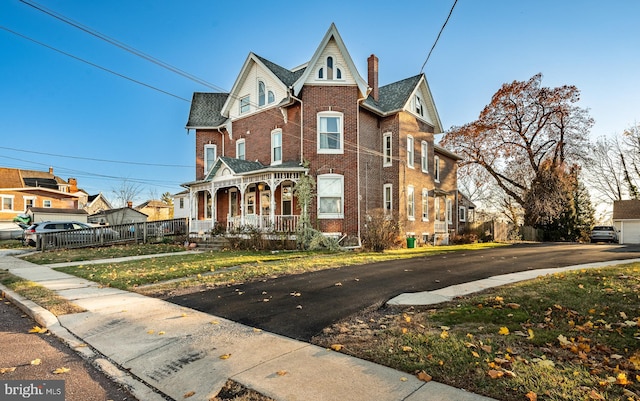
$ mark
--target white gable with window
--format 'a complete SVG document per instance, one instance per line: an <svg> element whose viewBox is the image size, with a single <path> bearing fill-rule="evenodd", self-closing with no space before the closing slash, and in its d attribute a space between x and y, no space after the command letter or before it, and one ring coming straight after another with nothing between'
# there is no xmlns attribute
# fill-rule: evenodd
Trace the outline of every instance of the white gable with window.
<svg viewBox="0 0 640 401"><path fill-rule="evenodd" d="M245 63L241 72L230 93L230 95L222 110L222 114L233 119L244 117L260 111L265 108L274 107L284 98L287 96L287 88L254 54L250 54Z"/></svg>
<svg viewBox="0 0 640 401"><path fill-rule="evenodd" d="M315 64L312 68L313 73L306 82L310 84L347 85L356 85L352 72L348 69L346 61L334 39L331 39L318 58Z"/></svg>

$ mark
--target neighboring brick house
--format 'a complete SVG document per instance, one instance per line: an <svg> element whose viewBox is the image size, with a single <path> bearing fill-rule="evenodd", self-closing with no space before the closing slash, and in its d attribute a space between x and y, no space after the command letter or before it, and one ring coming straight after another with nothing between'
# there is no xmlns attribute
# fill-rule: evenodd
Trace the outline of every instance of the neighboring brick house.
<svg viewBox="0 0 640 401"><path fill-rule="evenodd" d="M301 211L293 194L296 183L307 173L316 183L316 194L309 211L313 226L325 233L347 239L344 243L358 243L370 210L383 209L399 218L404 233L427 241L438 235L446 239L457 226L457 166L458 156L435 144L433 135L442 132L442 127L425 75L421 74L383 86L378 86L378 59L373 54L367 59L368 80L361 77L336 28L333 23L307 64L289 70L250 52L230 93L194 93L186 129L196 131L196 180L182 185L187 188L192 231L202 231L219 222L228 228L245 224L285 231L294 229Z"/></svg>
<svg viewBox="0 0 640 401"><path fill-rule="evenodd" d="M0 221L10 221L17 216L25 213L29 207L30 208L78 209L87 195L78 189L76 180L72 178L66 181L53 174L53 168L49 168L49 172L0 167Z"/></svg>
<svg viewBox="0 0 640 401"><path fill-rule="evenodd" d="M612 218L614 227L619 231L619 244L640 244L640 200L621 200L613 202L613 216Z"/></svg>

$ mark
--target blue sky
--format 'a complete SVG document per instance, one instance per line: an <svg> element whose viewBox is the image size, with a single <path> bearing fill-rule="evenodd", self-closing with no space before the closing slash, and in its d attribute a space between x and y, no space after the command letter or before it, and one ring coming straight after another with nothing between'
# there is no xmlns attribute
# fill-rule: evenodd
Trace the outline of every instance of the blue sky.
<svg viewBox="0 0 640 401"><path fill-rule="evenodd" d="M124 180L141 185L140 202L153 194L180 192L180 183L194 180L194 133L187 134L185 127L193 91L215 91L118 48L16 0L1 0L0 11L0 166L45 170L50 166L62 178L75 177L88 193L102 192L109 198ZM366 58L373 53L379 57L381 86L418 74L454 0L408 1L244 1L193 0L184 2L171 0L37 0L37 4L202 79L227 92L231 88L249 51L290 69L308 61L332 22L336 25L361 75L366 79ZM582 91L580 106L588 108L596 123L590 136L616 135L640 120L640 2L635 0L592 1L546 0L527 1L459 0L424 70L445 129L473 121L503 83L527 79L541 71L544 86L575 85ZM7 29L174 95L165 94L106 72L11 33Z"/></svg>

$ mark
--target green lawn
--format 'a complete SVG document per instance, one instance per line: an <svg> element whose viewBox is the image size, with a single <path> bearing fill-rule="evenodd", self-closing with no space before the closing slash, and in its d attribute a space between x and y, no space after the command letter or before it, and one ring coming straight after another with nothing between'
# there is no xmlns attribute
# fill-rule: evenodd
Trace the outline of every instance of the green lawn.
<svg viewBox="0 0 640 401"><path fill-rule="evenodd" d="M435 380L505 401L528 400L640 400L640 263L617 267L577 271L547 276L490 290L429 308L385 308L368 314L364 313L332 327L313 341L322 346L338 348L343 352L414 374L424 372Z"/></svg>
<svg viewBox="0 0 640 401"><path fill-rule="evenodd" d="M37 264L49 264L65 262L71 262L102 259L109 259L121 257L143 255L166 253L185 251L183 246L171 244L128 244L105 247L69 249L64 249L48 252L40 252L29 255L23 257L24 260Z"/></svg>
<svg viewBox="0 0 640 401"><path fill-rule="evenodd" d="M158 284L158 288L162 290L170 288L216 283L220 284L250 280L287 274L293 274L357 264L416 257L462 250L470 250L501 246L500 244L472 244L451 246L425 247L388 251L383 253L367 252L340 252L336 253L322 252L260 252L238 251L211 252L171 256L119 263L108 263L96 265L82 265L60 268L58 270L92 280L107 286L131 290L143 285ZM183 279L177 282L162 283L174 279ZM145 289L146 294L151 290Z"/></svg>

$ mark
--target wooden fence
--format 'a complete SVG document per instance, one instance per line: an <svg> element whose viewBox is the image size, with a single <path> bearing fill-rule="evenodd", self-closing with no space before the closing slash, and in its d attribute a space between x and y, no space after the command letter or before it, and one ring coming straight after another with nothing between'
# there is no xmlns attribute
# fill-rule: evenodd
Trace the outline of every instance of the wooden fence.
<svg viewBox="0 0 640 401"><path fill-rule="evenodd" d="M181 235L186 235L188 226L187 218L179 219L165 220L94 227L83 229L43 233L37 235L36 250L50 250L66 248L78 248L104 246L125 243L152 243L163 242L166 237L173 237Z"/></svg>

